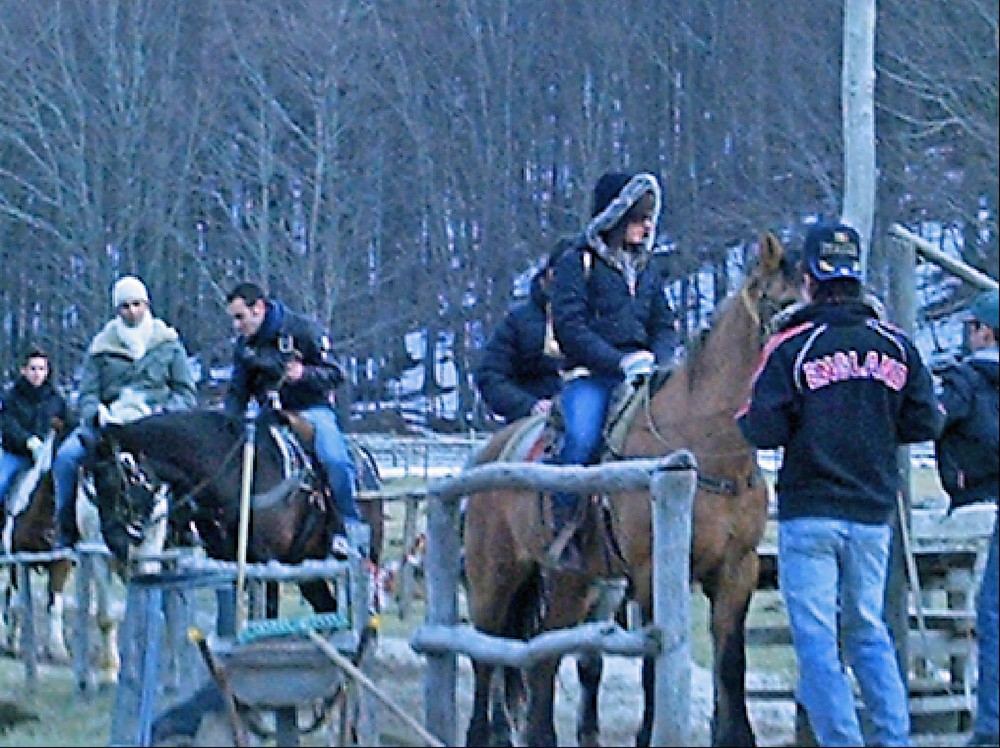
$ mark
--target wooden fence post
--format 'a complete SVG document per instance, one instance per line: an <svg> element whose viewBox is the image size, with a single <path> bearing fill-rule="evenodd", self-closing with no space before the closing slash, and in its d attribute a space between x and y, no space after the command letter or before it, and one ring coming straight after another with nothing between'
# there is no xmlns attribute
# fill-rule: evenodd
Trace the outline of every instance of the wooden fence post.
<svg viewBox="0 0 1000 748"><path fill-rule="evenodd" d="M460 559L459 505L457 501L445 499L438 495L428 494L428 540L425 558L425 584L426 606L425 620L429 623L453 626L458 623L458 590ZM457 656L453 651L428 657L424 684L425 707L425 723L429 730L448 746L457 745L456 691L457 669Z"/></svg>
<svg viewBox="0 0 1000 748"><path fill-rule="evenodd" d="M691 511L697 478L693 463L687 472L657 470L651 478L653 539L653 620L662 637L660 652L657 657L655 687L655 715L651 739L653 745L686 745L690 727L691 646L690 637L690 558L692 523Z"/></svg>

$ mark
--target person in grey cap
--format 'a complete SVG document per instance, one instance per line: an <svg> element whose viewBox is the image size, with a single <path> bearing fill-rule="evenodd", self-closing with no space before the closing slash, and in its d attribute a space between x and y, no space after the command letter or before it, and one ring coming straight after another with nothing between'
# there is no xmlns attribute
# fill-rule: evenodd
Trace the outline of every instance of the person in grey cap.
<svg viewBox="0 0 1000 748"><path fill-rule="evenodd" d="M910 719L907 691L883 614L892 525L901 484L896 455L901 444L931 440L939 434L943 419L930 375L915 345L903 331L880 318L878 310L863 292L860 238L854 228L843 224L820 224L810 228L804 243L803 280L808 302L795 311L764 348L748 401L736 415L742 432L750 444L761 449L785 449L776 486L778 505L779 586L785 603L798 665L798 696L820 746L909 746ZM847 666L852 669L874 731L870 737L862 734Z"/></svg>
<svg viewBox="0 0 1000 748"><path fill-rule="evenodd" d="M1000 446L1000 397L998 369L998 329L1000 325L1000 306L996 289L980 292L971 300L965 320L969 354L959 363L942 371L939 398L945 411L945 425L940 438L935 444L939 476L950 501L950 510L978 502L997 502L1000 491L1000 464L996 458ZM1000 595L1000 576L998 572L998 527L996 517L976 601L976 628L978 667L977 702L970 746L998 746L998 702L1000 698L998 679L998 651L1000 647L1000 633L998 629L998 607Z"/></svg>
<svg viewBox="0 0 1000 748"><path fill-rule="evenodd" d="M663 271L651 261L661 203L659 180L650 173L609 172L601 176L594 188L592 214L577 242L562 254L556 264L550 292L554 334L564 358L564 386L559 397L565 428L564 442L556 461L560 465L595 464L600 458L604 424L614 389L626 379L635 382L652 373L657 366L671 365L678 340L674 312L665 295ZM563 527L571 527L581 505L575 493L557 492L552 495L553 528L557 541L562 541ZM555 565L571 569L580 567L582 560L576 536L570 535Z"/></svg>
<svg viewBox="0 0 1000 748"><path fill-rule="evenodd" d="M78 470L88 456L86 433L93 435L101 417L108 420L127 422L155 412L187 410L195 407L197 401L194 375L184 346L177 331L152 314L147 287L138 277L124 276L113 285L112 300L117 314L92 339L84 358L78 401L79 425L62 443L53 461L56 507L56 547L70 547L76 542L76 495Z"/></svg>

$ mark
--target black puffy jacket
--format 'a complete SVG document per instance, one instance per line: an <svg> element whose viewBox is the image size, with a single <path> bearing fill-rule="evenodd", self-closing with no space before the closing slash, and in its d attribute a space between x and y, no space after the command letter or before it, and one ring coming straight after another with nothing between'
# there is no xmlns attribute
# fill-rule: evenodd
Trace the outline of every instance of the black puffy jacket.
<svg viewBox="0 0 1000 748"><path fill-rule="evenodd" d="M4 395L0 415L0 428L3 450L23 456L31 456L25 442L33 435L43 439L51 428L53 418L58 418L68 425L68 410L66 400L59 390L48 380L36 388L21 375L8 389Z"/></svg>
<svg viewBox="0 0 1000 748"><path fill-rule="evenodd" d="M568 369L581 366L598 375L623 376L619 364L625 354L639 350L651 350L660 366L672 363L678 339L674 313L665 294L665 279L659 265L650 262L639 268L633 289L612 254L590 246L582 239L576 247L565 252L557 263L551 293L555 333Z"/></svg>
<svg viewBox="0 0 1000 748"><path fill-rule="evenodd" d="M537 400L554 398L561 386L561 357L550 355L544 351L547 321L546 308L548 297L542 285L541 276L537 274L532 280L529 298L512 307L493 333L484 348L478 365L473 372L474 381L486 403L497 415L510 422L528 415Z"/></svg>
<svg viewBox="0 0 1000 748"><path fill-rule="evenodd" d="M995 350L975 353L960 364L950 367L941 373L940 399L945 412L945 423L940 439L935 442L938 472L952 508L982 501L996 501L1000 490L1000 466L997 457L1000 440L998 436L1000 403L998 391L998 363Z"/></svg>

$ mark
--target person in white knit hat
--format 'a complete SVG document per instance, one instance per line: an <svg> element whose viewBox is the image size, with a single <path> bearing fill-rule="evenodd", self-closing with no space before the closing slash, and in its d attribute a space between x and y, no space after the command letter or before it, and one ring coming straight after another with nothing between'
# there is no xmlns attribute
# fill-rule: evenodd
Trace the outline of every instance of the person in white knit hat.
<svg viewBox="0 0 1000 748"><path fill-rule="evenodd" d="M149 292L142 280L134 276L125 276L116 281L111 292L116 314L95 336L88 347L83 364L78 403L79 424L60 446L53 463L56 500L57 547L70 547L76 540L75 504L77 477L80 466L88 455L86 432L96 429L99 420L126 422L160 411L188 410L196 406L196 384L187 353L177 331L151 313Z"/></svg>

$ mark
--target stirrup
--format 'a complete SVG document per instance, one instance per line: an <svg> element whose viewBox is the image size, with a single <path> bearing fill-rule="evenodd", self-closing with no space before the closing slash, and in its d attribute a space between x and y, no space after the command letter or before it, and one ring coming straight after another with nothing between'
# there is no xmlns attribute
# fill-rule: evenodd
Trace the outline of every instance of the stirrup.
<svg viewBox="0 0 1000 748"><path fill-rule="evenodd" d="M543 560L543 566L570 571L583 571L583 554L579 539L576 535L581 523L582 514L578 505L577 509L556 533L545 552Z"/></svg>
<svg viewBox="0 0 1000 748"><path fill-rule="evenodd" d="M331 543L331 555L339 560L343 560L349 558L351 547L349 541L343 534L335 534Z"/></svg>

